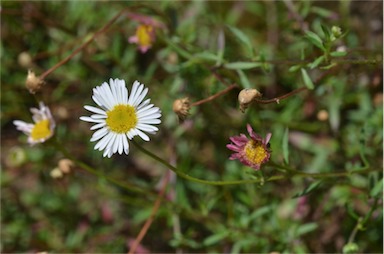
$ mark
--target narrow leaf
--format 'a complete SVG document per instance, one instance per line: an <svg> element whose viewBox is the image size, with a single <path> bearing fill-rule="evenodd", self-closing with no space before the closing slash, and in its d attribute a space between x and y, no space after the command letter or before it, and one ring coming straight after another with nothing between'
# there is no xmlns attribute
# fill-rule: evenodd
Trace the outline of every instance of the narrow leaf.
<svg viewBox="0 0 384 254"><path fill-rule="evenodd" d="M306 70L302 68L301 71L303 80L308 89L312 90L314 89L314 85L308 74Z"/></svg>
<svg viewBox="0 0 384 254"><path fill-rule="evenodd" d="M315 230L318 226L317 223L306 223L308 224L304 224L300 226L299 227L297 230L296 235L297 237L308 233Z"/></svg>
<svg viewBox="0 0 384 254"><path fill-rule="evenodd" d="M325 60L325 56L323 56L325 55L321 56L316 59L311 63L307 66L309 66L309 68L313 69L317 67L319 65Z"/></svg>
<svg viewBox="0 0 384 254"><path fill-rule="evenodd" d="M234 63L229 63L224 65L225 68L230 69L242 70L246 69L250 69L262 66L262 63L248 62L232 62Z"/></svg>
<svg viewBox="0 0 384 254"><path fill-rule="evenodd" d="M301 191L295 194L292 198L296 198L307 195L320 187L323 181L321 180L317 181L316 181L310 184L308 187Z"/></svg>
<svg viewBox="0 0 384 254"><path fill-rule="evenodd" d="M333 51L335 52L331 52L330 55L334 57L341 57L347 55L347 52L345 51Z"/></svg>
<svg viewBox="0 0 384 254"><path fill-rule="evenodd" d="M244 44L251 55L252 57L253 55L253 49L251 41L248 36L243 33L242 31L235 27L228 25L227 26L229 29L235 36L238 40Z"/></svg>
<svg viewBox="0 0 384 254"><path fill-rule="evenodd" d="M287 128L285 128L284 135L282 140L282 144L283 156L285 164L289 165L289 152L288 145L289 129Z"/></svg>
<svg viewBox="0 0 384 254"><path fill-rule="evenodd" d="M383 195L381 194L380 194L383 190L383 179L381 179L381 180L377 182L375 186L371 189L370 195L373 197L379 197Z"/></svg>
<svg viewBox="0 0 384 254"><path fill-rule="evenodd" d="M229 233L228 231L223 231L225 232L221 232L217 234L212 235L206 238L203 242L204 245L207 246L212 245L222 240L227 237Z"/></svg>
<svg viewBox="0 0 384 254"><path fill-rule="evenodd" d="M314 45L324 51L325 51L325 49L321 38L316 34L310 31L305 31L306 35L305 37Z"/></svg>
<svg viewBox="0 0 384 254"><path fill-rule="evenodd" d="M288 71L290 72L294 72L300 69L301 68L303 67L300 65L293 65L295 66L291 66Z"/></svg>
<svg viewBox="0 0 384 254"><path fill-rule="evenodd" d="M238 76L239 74L240 81L243 87L246 88L252 88L252 87L248 79L242 70L237 70Z"/></svg>

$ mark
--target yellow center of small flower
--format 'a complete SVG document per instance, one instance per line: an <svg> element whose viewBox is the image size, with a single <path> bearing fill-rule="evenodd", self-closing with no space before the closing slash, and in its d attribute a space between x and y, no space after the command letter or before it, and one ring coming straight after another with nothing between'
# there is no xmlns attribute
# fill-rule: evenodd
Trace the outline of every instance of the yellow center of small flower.
<svg viewBox="0 0 384 254"><path fill-rule="evenodd" d="M267 156L267 154L268 154L266 150L260 142L256 142L253 140L249 140L245 147L245 154L247 158L247 159L256 164L261 164Z"/></svg>
<svg viewBox="0 0 384 254"><path fill-rule="evenodd" d="M139 25L138 28L137 26L136 35L138 39L138 44L141 46L151 46L152 41L151 34L153 30L153 27L148 25Z"/></svg>
<svg viewBox="0 0 384 254"><path fill-rule="evenodd" d="M31 132L31 138L36 141L37 140L45 139L49 137L52 133L49 127L50 124L48 119L46 119L41 121L40 121L35 124Z"/></svg>
<svg viewBox="0 0 384 254"><path fill-rule="evenodd" d="M129 105L124 105L120 104L115 106L112 110L107 112L107 116L106 123L109 128L113 131L117 133L125 133L135 127L138 121L136 113L135 108Z"/></svg>

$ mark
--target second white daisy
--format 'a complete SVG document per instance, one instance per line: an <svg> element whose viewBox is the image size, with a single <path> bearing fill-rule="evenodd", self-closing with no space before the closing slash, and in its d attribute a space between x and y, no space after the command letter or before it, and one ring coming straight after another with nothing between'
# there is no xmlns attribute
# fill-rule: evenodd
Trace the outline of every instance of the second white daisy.
<svg viewBox="0 0 384 254"><path fill-rule="evenodd" d="M98 141L95 146L95 150L104 150L103 156L111 157L114 153L125 154L129 155L129 146L128 139L130 140L135 136L139 136L146 141L150 140L146 133L155 134L159 129L153 124L160 124L161 110L150 103L150 99L143 101L148 92L148 88L145 88L144 85L137 81L134 82L131 92L128 97L128 92L124 80L116 79L110 79L109 84L105 82L101 85L93 89L93 94L92 98L99 108L87 105L83 107L94 114L90 116L83 116L79 118L84 121L95 123L90 129L95 131L90 141Z"/></svg>

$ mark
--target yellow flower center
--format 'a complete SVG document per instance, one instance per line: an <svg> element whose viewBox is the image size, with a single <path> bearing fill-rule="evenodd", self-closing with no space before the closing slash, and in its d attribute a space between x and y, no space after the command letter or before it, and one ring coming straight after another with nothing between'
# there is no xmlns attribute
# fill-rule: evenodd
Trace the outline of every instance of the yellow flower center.
<svg viewBox="0 0 384 254"><path fill-rule="evenodd" d="M114 107L111 111L107 112L107 116L106 123L109 128L113 131L117 133L125 133L127 132L136 126L138 120L137 119L135 108L129 105L125 105L119 104Z"/></svg>
<svg viewBox="0 0 384 254"><path fill-rule="evenodd" d="M31 132L31 136L33 140L39 140L48 138L52 133L49 127L50 124L48 119L47 119L40 121L35 124Z"/></svg>
<svg viewBox="0 0 384 254"><path fill-rule="evenodd" d="M138 28L137 26L136 35L138 39L138 44L141 46L151 46L152 41L151 34L153 30L153 27L148 25L139 25Z"/></svg>
<svg viewBox="0 0 384 254"><path fill-rule="evenodd" d="M247 159L256 164L261 164L267 156L268 152L266 150L263 146L261 142L256 142L253 140L249 140L245 147L245 154L247 158Z"/></svg>

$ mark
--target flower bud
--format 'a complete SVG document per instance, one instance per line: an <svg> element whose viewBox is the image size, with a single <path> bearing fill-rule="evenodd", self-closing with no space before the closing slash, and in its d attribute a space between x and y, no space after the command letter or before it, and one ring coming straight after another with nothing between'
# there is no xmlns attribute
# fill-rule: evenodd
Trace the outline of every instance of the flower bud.
<svg viewBox="0 0 384 254"><path fill-rule="evenodd" d="M32 94L36 93L35 92L40 90L41 88L45 83L41 78L36 76L35 73L30 70L29 69L28 74L26 81L26 87L29 91Z"/></svg>
<svg viewBox="0 0 384 254"><path fill-rule="evenodd" d="M331 30L332 34L335 38L339 38L342 34L341 28L337 26L332 26Z"/></svg>
<svg viewBox="0 0 384 254"><path fill-rule="evenodd" d="M240 105L240 109L243 113L247 107L257 98L261 97L261 93L258 90L254 89L247 88L242 90L241 90L238 96L238 100Z"/></svg>
<svg viewBox="0 0 384 254"><path fill-rule="evenodd" d="M72 161L68 159L61 159L58 164L58 166L59 170L63 173L70 173L71 169L72 166L73 168L73 164L74 165Z"/></svg>
<svg viewBox="0 0 384 254"><path fill-rule="evenodd" d="M179 119L180 122L183 122L189 114L190 106L190 102L188 97L186 97L184 98L175 100L173 104L173 110L177 115Z"/></svg>
<svg viewBox="0 0 384 254"><path fill-rule="evenodd" d="M60 171L60 169L56 167L57 168L55 168L50 172L50 176L55 179L57 179L63 177L63 173L64 172Z"/></svg>

